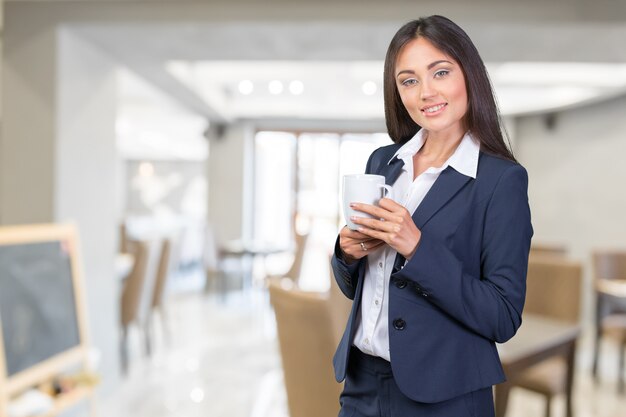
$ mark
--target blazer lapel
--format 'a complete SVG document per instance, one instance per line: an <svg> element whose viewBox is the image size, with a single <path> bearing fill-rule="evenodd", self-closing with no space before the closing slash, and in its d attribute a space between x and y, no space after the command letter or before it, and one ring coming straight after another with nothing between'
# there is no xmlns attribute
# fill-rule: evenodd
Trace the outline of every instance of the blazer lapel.
<svg viewBox="0 0 626 417"><path fill-rule="evenodd" d="M421 203L417 208L412 217L418 228L423 228L427 221L442 207L472 178L459 173L449 166L441 173L426 195Z"/></svg>
<svg viewBox="0 0 626 417"><path fill-rule="evenodd" d="M471 178L459 173L451 167L447 167L439 176L414 213L412 217L417 227L421 230L429 219L455 195ZM403 256L398 253L395 259L392 273L398 272L403 267L406 260Z"/></svg>
<svg viewBox="0 0 626 417"><path fill-rule="evenodd" d="M398 158L394 158L389 164L384 164L378 175L384 175L386 184L391 185L396 181L399 176L404 165L404 161Z"/></svg>

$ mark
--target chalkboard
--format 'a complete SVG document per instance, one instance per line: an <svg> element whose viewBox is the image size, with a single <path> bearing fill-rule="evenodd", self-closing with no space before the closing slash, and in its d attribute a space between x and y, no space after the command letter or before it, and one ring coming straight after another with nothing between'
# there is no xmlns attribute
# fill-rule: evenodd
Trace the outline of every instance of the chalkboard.
<svg viewBox="0 0 626 417"><path fill-rule="evenodd" d="M0 244L0 320L2 331L7 377L13 375L36 365L54 356L80 345L80 338L75 299L71 257L69 241L62 240L27 243Z"/></svg>

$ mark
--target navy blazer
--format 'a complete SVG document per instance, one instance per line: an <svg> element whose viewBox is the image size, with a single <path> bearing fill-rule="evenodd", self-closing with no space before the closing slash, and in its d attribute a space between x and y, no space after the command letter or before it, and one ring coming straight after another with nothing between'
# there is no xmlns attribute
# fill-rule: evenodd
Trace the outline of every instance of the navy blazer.
<svg viewBox="0 0 626 417"><path fill-rule="evenodd" d="M442 401L505 381L495 342L502 343L512 338L521 324L525 296L528 255L533 232L527 194L527 172L521 165L480 152L476 179L468 177L447 166L411 217L423 234L414 255L408 262L398 253L390 279L389 296L389 341L391 364L396 384L406 396L417 401L429 403ZM337 238L334 255L331 263L336 281L345 295L354 301L343 336L333 359L337 382L344 380L359 311L366 258L349 265L344 262ZM368 160L366 173L385 175L387 184L393 184L401 172L403 161L396 158L387 163L401 146L394 144L377 149Z"/></svg>

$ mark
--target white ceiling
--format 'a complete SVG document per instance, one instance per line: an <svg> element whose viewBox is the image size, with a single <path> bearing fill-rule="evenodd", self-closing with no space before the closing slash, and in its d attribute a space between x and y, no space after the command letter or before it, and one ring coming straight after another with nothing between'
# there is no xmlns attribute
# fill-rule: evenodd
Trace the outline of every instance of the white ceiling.
<svg viewBox="0 0 626 417"><path fill-rule="evenodd" d="M383 61L171 61L166 66L169 73L180 82L199 96L208 105L220 109L221 114L228 119L278 118L283 117L346 120L381 119L383 114L382 77ZM506 116L549 112L608 98L626 92L626 65L609 63L506 62L487 65L495 89L502 114ZM302 85L302 93L293 94L289 88L294 82ZM246 83L253 91L240 90L240 83ZM281 89L271 91L271 83Z"/></svg>
<svg viewBox="0 0 626 417"><path fill-rule="evenodd" d="M110 57L156 87L204 121L228 122L234 119L343 121L355 127L372 120L376 126L382 126L381 62L393 33L404 22L415 17L437 13L449 16L463 27L474 41L488 65L503 113L516 114L557 111L568 106L579 105L624 94L626 53L626 3L607 0L554 0L547 2L540 0L477 0L473 1L397 0L380 1L372 0L142 0L99 0L45 1L5 0L5 36L9 36L19 19L34 18L40 27L61 26L106 52ZM244 79L254 83L254 92L248 96L238 92L238 84ZM268 82L283 81L284 92L274 95L267 92ZM289 82L302 81L302 95L289 94ZM375 83L376 90L371 96L362 91L365 82ZM140 105L135 92L126 96L136 111Z"/></svg>
<svg viewBox="0 0 626 417"><path fill-rule="evenodd" d="M191 110L209 120L226 122L236 119L259 119L374 120L381 121L383 116L381 89L382 62L388 42L402 21L313 21L168 22L73 24L71 30L105 50L124 65L164 91ZM613 97L626 91L626 50L621 42L626 36L626 24L619 22L575 22L573 17L570 21L546 22L544 18L533 22L505 21L482 22L470 21L465 25L488 65L503 114L514 115L553 111ZM244 80L253 81L255 88L251 95L243 95L238 92L238 83ZM284 92L276 95L268 94L267 85L275 79L284 83ZM288 84L296 79L304 84L303 94L296 96L288 93ZM378 88L372 96L361 93L365 81L374 82Z"/></svg>
<svg viewBox="0 0 626 417"><path fill-rule="evenodd" d="M176 101L133 73L121 68L117 73L118 101L115 130L117 148L121 156L127 159L136 160L204 160L208 155L208 145L203 133L207 126L207 122L205 118L194 113L183 107Z"/></svg>
<svg viewBox="0 0 626 417"><path fill-rule="evenodd" d="M257 126L288 126L295 129L336 127L345 130L384 130L381 88L382 60L391 37L398 27L409 19L432 14L448 15L467 31L487 63L503 113L512 115L555 111L571 106L578 106L624 94L626 89L626 1L605 0L524 0L450 0L198 0L4 0L4 38L8 41L13 30L22 30L20 22L29 21L28 29L35 33L61 27L97 47L130 72L122 76L118 138L132 138L137 147L125 140L126 156L138 155L138 150L150 149L152 156L200 157L207 151L201 135L208 121L226 123L235 119L254 119ZM246 96L239 92L239 82L246 80L253 82L253 92ZM284 86L281 94L269 94L268 83L280 80ZM302 81L302 94L294 95L289 92L289 82ZM363 94L364 82L376 85L372 95ZM175 137L177 146L160 146Z"/></svg>

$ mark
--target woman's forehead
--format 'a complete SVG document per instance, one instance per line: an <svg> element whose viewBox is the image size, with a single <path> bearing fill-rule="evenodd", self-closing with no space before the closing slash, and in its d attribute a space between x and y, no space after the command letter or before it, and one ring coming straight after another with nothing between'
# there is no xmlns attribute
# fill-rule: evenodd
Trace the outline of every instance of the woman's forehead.
<svg viewBox="0 0 626 417"><path fill-rule="evenodd" d="M429 40L423 37L418 37L410 41L401 48L396 58L395 67L398 68L398 65L408 65L412 67L427 67L432 63L438 61L443 60L458 64L456 60L440 49Z"/></svg>

